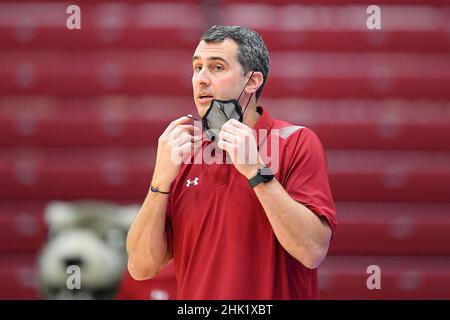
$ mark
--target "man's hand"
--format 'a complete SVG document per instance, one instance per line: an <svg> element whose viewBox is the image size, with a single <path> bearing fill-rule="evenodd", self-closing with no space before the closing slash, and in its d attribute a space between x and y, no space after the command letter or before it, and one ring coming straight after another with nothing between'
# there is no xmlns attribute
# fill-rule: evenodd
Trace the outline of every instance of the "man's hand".
<svg viewBox="0 0 450 320"><path fill-rule="evenodd" d="M168 191L172 182L176 177L179 171L181 163L184 157L189 156L193 153L193 147L196 140L194 139L201 139L201 136L194 138L194 131L200 130L187 122L191 121L191 117L183 116L170 123L158 140L157 157L153 176L152 185L157 188L163 191Z"/></svg>
<svg viewBox="0 0 450 320"><path fill-rule="evenodd" d="M218 146L229 154L236 169L248 179L250 179L254 177L259 169L264 166L263 162L258 152L256 139L253 133L253 130L246 125L236 120L232 119L224 124L219 135Z"/></svg>

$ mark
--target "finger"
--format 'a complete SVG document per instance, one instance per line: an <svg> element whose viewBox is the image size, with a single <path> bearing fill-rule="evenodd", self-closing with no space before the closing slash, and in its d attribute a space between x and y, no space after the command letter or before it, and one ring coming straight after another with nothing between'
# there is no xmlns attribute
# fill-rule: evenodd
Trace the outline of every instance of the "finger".
<svg viewBox="0 0 450 320"><path fill-rule="evenodd" d="M186 125L179 125L172 130L169 134L169 136L175 138L179 136L184 132L189 133L187 134L194 135L197 131L198 133L199 128L193 127L195 126L188 124L184 124Z"/></svg>
<svg viewBox="0 0 450 320"><path fill-rule="evenodd" d="M223 140L220 140L218 143L218 147L224 150L230 154L230 155L234 155L235 149L235 148L233 144Z"/></svg>
<svg viewBox="0 0 450 320"><path fill-rule="evenodd" d="M221 131L237 136L242 136L247 135L247 132L244 130L240 128L238 128L227 122L222 127Z"/></svg>
<svg viewBox="0 0 450 320"><path fill-rule="evenodd" d="M187 124L190 122L192 122L192 119L188 117L188 116L193 116L189 114L190 115L186 116L186 115L183 116L171 122L165 130L162 135L162 136L166 136L172 132L176 127L180 125Z"/></svg>
<svg viewBox="0 0 450 320"><path fill-rule="evenodd" d="M203 137L200 135L194 135L193 137L192 135L192 139L191 142L195 143L201 141L202 141Z"/></svg>
<svg viewBox="0 0 450 320"><path fill-rule="evenodd" d="M241 139L237 136L236 136L229 132L223 131L222 130L219 134L219 141L222 140L235 144L239 142L240 140Z"/></svg>
<svg viewBox="0 0 450 320"><path fill-rule="evenodd" d="M171 152L171 158L174 163L179 165L180 163L184 161L182 160L187 158L187 156L193 154L193 144L190 140L186 142L173 148ZM192 150L191 154L190 150Z"/></svg>
<svg viewBox="0 0 450 320"><path fill-rule="evenodd" d="M232 126L238 128L243 129L245 130L249 128L248 126L241 122L236 120L237 119L230 119L231 120L227 121L228 124Z"/></svg>
<svg viewBox="0 0 450 320"><path fill-rule="evenodd" d="M187 142L196 143L202 141L203 137L201 136L194 136L185 132L180 135L181 136L175 137L171 140L171 144L175 147L178 147L182 145Z"/></svg>
<svg viewBox="0 0 450 320"><path fill-rule="evenodd" d="M226 141L221 140L221 141L218 142L218 147L225 151L231 158L233 162L234 163L237 156L237 150L235 145Z"/></svg>
<svg viewBox="0 0 450 320"><path fill-rule="evenodd" d="M194 144L191 142L189 141L185 143L177 148L178 155L184 159L186 159L193 155L194 153Z"/></svg>
<svg viewBox="0 0 450 320"><path fill-rule="evenodd" d="M194 144L190 141L188 141L184 143L177 147L178 150L183 152L184 151L189 151L190 149L193 145Z"/></svg>
<svg viewBox="0 0 450 320"><path fill-rule="evenodd" d="M251 137L255 139L257 138L257 136L256 131L249 127L245 125L241 126L243 127L238 127L234 124L239 123L239 122L233 119L231 119L235 121L230 121L225 124L222 128L223 131L232 133L234 135L242 138L243 137Z"/></svg>
<svg viewBox="0 0 450 320"><path fill-rule="evenodd" d="M192 140L190 136L183 135L176 138L171 141L171 146L172 144L173 148L177 148L182 145L186 143L186 142L190 142Z"/></svg>

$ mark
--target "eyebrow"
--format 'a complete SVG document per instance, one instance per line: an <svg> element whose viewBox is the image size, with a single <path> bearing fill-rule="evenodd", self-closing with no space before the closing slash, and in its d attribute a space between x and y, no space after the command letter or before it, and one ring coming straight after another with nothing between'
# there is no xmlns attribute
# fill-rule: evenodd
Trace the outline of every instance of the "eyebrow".
<svg viewBox="0 0 450 320"><path fill-rule="evenodd" d="M208 57L207 60L210 61L219 60L223 62L227 65L229 65L227 61L221 57L217 56L210 56L212 57ZM201 59L200 56L193 56L192 61L199 59Z"/></svg>

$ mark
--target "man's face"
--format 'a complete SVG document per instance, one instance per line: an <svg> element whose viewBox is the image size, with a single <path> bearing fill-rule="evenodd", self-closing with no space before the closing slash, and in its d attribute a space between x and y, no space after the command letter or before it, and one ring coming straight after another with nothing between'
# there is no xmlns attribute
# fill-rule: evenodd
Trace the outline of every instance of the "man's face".
<svg viewBox="0 0 450 320"><path fill-rule="evenodd" d="M238 46L232 39L225 39L224 41L215 43L208 43L201 41L195 51L192 59L193 73L192 82L194 99L199 115L203 117L210 105L213 98L223 100L236 99L244 87L247 80L244 76L242 67L237 58L237 52Z"/></svg>

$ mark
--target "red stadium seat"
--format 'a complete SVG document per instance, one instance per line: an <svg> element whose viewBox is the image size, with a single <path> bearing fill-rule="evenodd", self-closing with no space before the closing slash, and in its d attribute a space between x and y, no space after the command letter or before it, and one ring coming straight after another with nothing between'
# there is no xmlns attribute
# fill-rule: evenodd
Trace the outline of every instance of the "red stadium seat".
<svg viewBox="0 0 450 320"><path fill-rule="evenodd" d="M430 55L425 60L422 55L408 54L380 54L376 53L364 54L357 53L347 54L277 52L271 55L272 59L271 67L273 71L267 83L267 94L271 97L295 97L344 99L348 98L357 99L364 99L368 97L379 99L384 98L402 98L413 99L434 98L449 98L450 59L448 55Z"/></svg>
<svg viewBox="0 0 450 320"><path fill-rule="evenodd" d="M0 254L0 299L14 299L12 300L21 299L39 299L36 266L35 255L21 255L17 254L13 255Z"/></svg>
<svg viewBox="0 0 450 320"><path fill-rule="evenodd" d="M8 97L0 98L0 147L10 148L89 147L105 148L110 147L130 148L153 147L169 122L186 113L197 114L191 97L172 98L147 96L143 97L112 96L96 98ZM317 100L295 99L273 99L263 98L261 104L267 107L273 116L298 124L308 126L316 132L327 149L382 149L405 150L409 149L422 150L450 150L450 140L440 138L450 135L450 118L447 114L449 104L444 101L366 100Z"/></svg>
<svg viewBox="0 0 450 320"><path fill-rule="evenodd" d="M192 52L162 51L142 51L138 52L130 51L123 52L110 50L101 52L81 51L47 51L31 52L23 51L0 54L0 77L0 93L8 92L16 94L46 94L71 96L75 95L84 96L96 96L102 93L109 94L120 92L131 94L185 95L192 94L191 80L192 68L191 64Z"/></svg>
<svg viewBox="0 0 450 320"><path fill-rule="evenodd" d="M0 253L17 253L28 252L35 253L41 248L47 236L47 226L44 221L43 212L45 205L45 201L24 202L24 201L9 202L3 201L0 207Z"/></svg>
<svg viewBox="0 0 450 320"><path fill-rule="evenodd" d="M6 154L0 154L0 197L7 199L21 199L25 197L34 199L65 198L63 199L88 197L91 198L113 198L122 199L145 196L155 159L155 153L153 149L129 150L125 152L118 150L93 150L81 149L68 152L63 150L43 152L27 150L10 152Z"/></svg>
<svg viewBox="0 0 450 320"><path fill-rule="evenodd" d="M366 50L375 51L398 51L439 52L450 51L450 42L445 31L446 20L442 14L443 9L449 11L448 7L438 7L439 1L432 3L421 1L422 7L407 7L395 5L403 1L395 1L383 6L383 32L366 32L365 20L367 16L365 10L368 5L354 0L353 6L336 6L335 2L323 2L326 6L304 1L299 3L286 1L285 6L280 6L272 1L272 6L257 4L233 3L217 8L225 16L225 23L249 25L259 31L271 50L354 51ZM0 27L0 40L4 48L62 48L71 49L94 48L180 48L193 49L201 33L202 10L199 1L172 3L146 3L139 1L112 3L97 0L97 3L88 2L81 4L82 14L82 32L68 32L63 22L67 17L65 11L66 5L57 3L19 3L9 2L0 4L0 16L3 23ZM410 19L397 19L398 11L408 12ZM254 21L246 12L257 13L258 19ZM337 21L335 25L328 24L330 17ZM162 19L162 13L173 19Z"/></svg>
<svg viewBox="0 0 450 320"><path fill-rule="evenodd" d="M319 270L320 299L348 299L352 300L363 299L450 299L450 260L449 256L435 257L418 257L414 256L402 257L366 256L362 257L348 256L333 256L327 258ZM373 265L379 266L381 273L381 290L374 289L369 290L367 286L367 280L373 272L367 273L367 268Z"/></svg>
<svg viewBox="0 0 450 320"><path fill-rule="evenodd" d="M197 1L173 3L147 3L141 1L133 3L121 2L114 3L97 1L95 5L91 1L80 4L81 16L81 31L75 30L68 31L65 24L67 17L66 10L68 3L32 3L28 2L20 3L12 2L0 3L0 40L3 48L37 49L50 48L71 49L75 50L84 49L115 48L180 48L193 49L201 33L202 11ZM168 15L172 19L167 19Z"/></svg>
<svg viewBox="0 0 450 320"><path fill-rule="evenodd" d="M416 101L402 100L321 100L291 99L263 99L262 104L267 105L273 116L298 124L302 124L311 128L316 132L327 149L410 150L450 150L450 141L441 137L450 136L450 116L448 112L450 104L446 101L428 101L420 100Z"/></svg>
<svg viewBox="0 0 450 320"><path fill-rule="evenodd" d="M337 0L223 0L223 4L258 3L264 3L274 5L285 5L302 3L307 4L335 5ZM376 4L404 4L406 5L417 4L442 5L448 4L449 3L445 0L388 0L379 0ZM343 5L350 4L373 4L373 1L369 0L340 0L339 4ZM138 0L131 0L134 1L140 1ZM101 0L95 0L98 1L103 1Z"/></svg>
<svg viewBox="0 0 450 320"><path fill-rule="evenodd" d="M404 203L388 202L337 202L337 207L339 226L336 230L330 250L330 254L339 255L448 255L450 251L448 244L450 240L450 233L446 232L450 229L449 204L408 202ZM34 253L38 251L47 237L47 228L43 216L47 201L43 200L33 201L4 201L0 206L0 253ZM132 202L139 203L141 199L137 198ZM361 240L355 243L354 239ZM109 201L117 202L113 199Z"/></svg>
<svg viewBox="0 0 450 320"><path fill-rule="evenodd" d="M450 261L448 257L418 257L414 256L402 257L368 256L361 257L351 256L329 256L319 270L319 295L321 299L450 299L448 288L450 284ZM0 288L0 299L38 299L35 263L35 257L31 255L23 256L7 256L3 255L0 259L0 280L2 284ZM371 274L367 272L367 268L374 265L379 266L381 273L381 290L368 290L367 285L367 279Z"/></svg>
<svg viewBox="0 0 450 320"><path fill-rule="evenodd" d="M7 154L0 154L0 197L7 199L60 197L64 198L85 197L97 197L101 198L116 197L120 199L142 197L146 194L148 183L151 178L155 157L154 149L105 150L74 149L69 152L63 150L37 151L11 151ZM391 151L382 154L376 151L327 151L331 186L335 200L368 201L372 200L389 201L450 201L450 166L450 154L446 152L431 152L427 153L407 151L401 152Z"/></svg>
<svg viewBox="0 0 450 320"><path fill-rule="evenodd" d="M377 151L327 151L331 188L335 199L342 201L373 201L450 201L448 190L450 190L450 166L450 153L446 152L394 151L381 152Z"/></svg>
<svg viewBox="0 0 450 320"><path fill-rule="evenodd" d="M381 30L367 30L366 20L369 16L366 12L368 4L363 1L344 1L349 5L343 5L343 2L329 1L304 1L296 2L287 0L285 5L277 5L272 1L263 1L258 3L243 1L232 3L222 7L225 24L238 25L246 25L259 31L270 50L333 51L386 51L445 52L450 50L450 40L446 31L449 26L450 6L433 6L430 2L422 1L422 6L409 6L395 5L398 1L393 1L381 6L382 23ZM399 15L405 18L398 19Z"/></svg>
<svg viewBox="0 0 450 320"><path fill-rule="evenodd" d="M0 147L42 147L98 147L102 148L115 147L125 148L148 147L153 147L167 125L175 119L183 115L196 112L192 97L181 98L149 97L132 98L123 96L114 97L62 99L58 99L47 97L36 97L0 99Z"/></svg>
<svg viewBox="0 0 450 320"><path fill-rule="evenodd" d="M192 69L190 61L192 52L160 51L152 51L135 52L101 51L95 53L84 51L67 52L59 51L41 51L32 53L24 51L0 53L0 94L50 94L58 96L80 95L87 96L124 93L131 94L145 94L177 96L185 96L192 93L191 80ZM276 52L272 54L272 72L268 82L266 96L272 97L345 98L361 99L370 98L421 98L439 99L450 98L450 56L441 54L430 54L425 61L421 55L413 54L362 54L358 53L344 54Z"/></svg>
<svg viewBox="0 0 450 320"><path fill-rule="evenodd" d="M447 230L450 230L450 203L386 202L337 202L337 211L339 224L335 232L329 253L336 255L396 255L401 256L408 255L419 256L417 255L438 256L450 255L450 234Z"/></svg>

